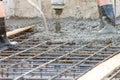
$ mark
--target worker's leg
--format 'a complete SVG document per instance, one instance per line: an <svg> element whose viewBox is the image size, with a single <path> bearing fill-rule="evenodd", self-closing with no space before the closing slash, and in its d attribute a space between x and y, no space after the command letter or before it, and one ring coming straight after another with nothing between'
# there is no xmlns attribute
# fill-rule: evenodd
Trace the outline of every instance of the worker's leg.
<svg viewBox="0 0 120 80"><path fill-rule="evenodd" d="M0 2L0 39L1 41L3 36L4 38L6 35L5 24L4 20L4 16L3 5L2 0Z"/></svg>
<svg viewBox="0 0 120 80"><path fill-rule="evenodd" d="M100 6L98 6L99 16L100 20L100 24L99 29L100 29L104 28L105 24L103 21L102 16L103 18L104 14Z"/></svg>
<svg viewBox="0 0 120 80"><path fill-rule="evenodd" d="M4 18L2 16L0 19L0 42L4 42L4 37L6 37L6 33L4 25L5 25L4 20Z"/></svg>
<svg viewBox="0 0 120 80"><path fill-rule="evenodd" d="M116 33L117 31L114 26L113 26L111 21L110 20L110 19L105 16L103 17L102 18L104 24L105 24L104 28L103 28L98 32L101 33Z"/></svg>
<svg viewBox="0 0 120 80"><path fill-rule="evenodd" d="M103 24L105 24L103 29L102 29L98 32L103 33L116 33L115 24L115 17L112 4L110 4L101 6L100 7L102 14L101 19L102 17L101 21L102 19ZM104 18L103 19L103 17L104 17Z"/></svg>
<svg viewBox="0 0 120 80"><path fill-rule="evenodd" d="M0 17L0 47L2 47L6 46L10 44L10 42L6 35L5 22L4 17Z"/></svg>
<svg viewBox="0 0 120 80"><path fill-rule="evenodd" d="M1 0L0 3L0 47L2 47L6 45L7 44L6 42L7 40L6 39L6 35L5 22L4 17L3 4Z"/></svg>
<svg viewBox="0 0 120 80"><path fill-rule="evenodd" d="M115 26L115 17L113 9L113 5L112 4L108 4L110 5L105 5L100 7L102 8L104 12L106 17L109 19L108 22L110 24L114 26Z"/></svg>
<svg viewBox="0 0 120 80"><path fill-rule="evenodd" d="M6 34L5 23L4 13L3 8L3 4L1 0L0 3L0 48L7 46L11 47L11 48L16 46L18 44L15 42L9 42L11 41L7 38Z"/></svg>

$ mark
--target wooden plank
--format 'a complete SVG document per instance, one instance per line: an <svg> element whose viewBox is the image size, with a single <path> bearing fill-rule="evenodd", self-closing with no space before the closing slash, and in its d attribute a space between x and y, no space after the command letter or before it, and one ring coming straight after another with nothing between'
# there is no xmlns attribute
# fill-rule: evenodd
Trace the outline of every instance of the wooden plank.
<svg viewBox="0 0 120 80"><path fill-rule="evenodd" d="M100 64L90 71L88 72L78 79L76 80L104 80L104 78L110 74L118 68L120 67L120 54L118 54L108 60Z"/></svg>
<svg viewBox="0 0 120 80"><path fill-rule="evenodd" d="M33 25L29 26L26 27L13 30L14 31L7 32L7 37L10 37L21 33L29 30L33 28L35 26Z"/></svg>

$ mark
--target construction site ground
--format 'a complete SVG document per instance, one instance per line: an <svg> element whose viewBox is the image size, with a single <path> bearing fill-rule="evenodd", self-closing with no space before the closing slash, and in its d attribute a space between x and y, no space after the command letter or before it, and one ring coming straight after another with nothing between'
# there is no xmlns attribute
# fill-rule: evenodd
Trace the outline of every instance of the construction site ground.
<svg viewBox="0 0 120 80"><path fill-rule="evenodd" d="M7 31L9 31L26 26L35 24L35 26L32 30L16 35L11 38L12 41L17 41L19 44L17 48L13 49L7 48L0 51L0 80L76 80L86 73L87 72L94 68L98 65L109 59L114 56L120 53L120 25L119 20L118 18L116 22L117 24L116 29L119 31L116 33L102 34L98 33L99 29L99 20L84 19L77 19L69 17L70 18L58 19L60 20L52 19L47 19L47 22L49 27L49 31L47 34L45 31L44 25L42 19L38 18L34 18L30 19L26 18L23 19L19 18L15 18L7 20L6 21ZM61 31L58 33L55 32L55 26L56 21L61 23Z"/></svg>
<svg viewBox="0 0 120 80"><path fill-rule="evenodd" d="M40 18L24 19L14 18L6 21L7 26L9 26L8 29L9 30L14 30L14 29L29 25L35 23L37 23L35 27L34 28L34 32L36 32L36 34L30 36L33 37L34 35L34 38L41 38L46 40L47 39L52 39L52 41L59 41L57 42L62 41L62 42L64 41L68 41L72 42L71 41L79 44L91 42L98 45L98 44L103 45L101 44L105 45L103 44L113 43L115 45L119 45L120 39L120 21L119 17L116 21L116 26L115 26L118 32L119 33L114 33L102 34L98 32L100 30L99 25L100 27L100 23L99 21L101 20L95 19L97 20L87 19L79 19L68 17L70 18L63 18L58 20L54 19L47 19L47 23L49 28L49 33L45 33L45 28L43 22L44 21ZM55 25L56 21L60 22L61 28L61 32L59 33L55 33Z"/></svg>

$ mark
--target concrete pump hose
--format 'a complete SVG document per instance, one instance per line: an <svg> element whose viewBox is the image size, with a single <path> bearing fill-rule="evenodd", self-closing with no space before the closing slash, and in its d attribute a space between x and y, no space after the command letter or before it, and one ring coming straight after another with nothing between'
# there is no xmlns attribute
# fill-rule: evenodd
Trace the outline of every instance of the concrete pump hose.
<svg viewBox="0 0 120 80"><path fill-rule="evenodd" d="M45 30L48 34L48 28L46 18L42 10L33 2L31 1L33 0L27 0L27 2L31 5L37 10L40 12L43 18L45 27Z"/></svg>

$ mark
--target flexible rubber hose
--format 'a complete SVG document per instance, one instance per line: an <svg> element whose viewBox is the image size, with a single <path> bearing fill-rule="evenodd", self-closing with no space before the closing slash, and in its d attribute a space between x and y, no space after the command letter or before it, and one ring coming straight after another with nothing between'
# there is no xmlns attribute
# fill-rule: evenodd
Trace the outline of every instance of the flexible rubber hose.
<svg viewBox="0 0 120 80"><path fill-rule="evenodd" d="M48 34L48 28L46 18L42 10L33 2L31 1L33 0L27 0L29 4L33 6L34 8L40 12L43 18L45 27L45 30Z"/></svg>

